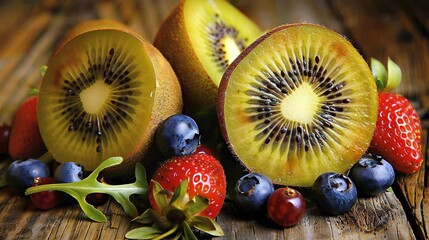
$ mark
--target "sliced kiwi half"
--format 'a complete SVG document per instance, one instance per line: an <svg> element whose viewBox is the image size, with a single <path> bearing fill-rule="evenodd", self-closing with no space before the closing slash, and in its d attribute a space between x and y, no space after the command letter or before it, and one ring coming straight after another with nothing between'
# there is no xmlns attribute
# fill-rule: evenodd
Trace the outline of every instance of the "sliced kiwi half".
<svg viewBox="0 0 429 240"><path fill-rule="evenodd" d="M199 0L184 0L177 6L163 22L154 40L154 44L170 62L178 77L184 94L184 111L192 115L208 106L215 106L217 91L221 77L228 66L244 49L262 33L259 27L230 3L224 0L203 1Z"/></svg>
<svg viewBox="0 0 429 240"><path fill-rule="evenodd" d="M62 162L72 161L84 165L86 170L93 170L103 161L109 157L120 156L124 158L123 164L115 170L115 175L123 175L132 170L135 162L147 158L152 145L156 128L165 118L182 111L182 97L179 83L170 65L158 50L140 36L119 23L101 20L83 23L72 30L73 36L68 35L50 60L39 91L38 118L41 134L48 150L57 161Z"/></svg>
<svg viewBox="0 0 429 240"><path fill-rule="evenodd" d="M378 103L376 86L368 65L351 43L334 31L321 26L309 24L294 24L280 26L263 35L244 51L227 69L220 83L217 110L222 133L231 151L250 171L263 173L271 178L275 184L307 187L311 186L318 175L328 171L345 172L354 164L367 149L371 140L375 126Z"/></svg>

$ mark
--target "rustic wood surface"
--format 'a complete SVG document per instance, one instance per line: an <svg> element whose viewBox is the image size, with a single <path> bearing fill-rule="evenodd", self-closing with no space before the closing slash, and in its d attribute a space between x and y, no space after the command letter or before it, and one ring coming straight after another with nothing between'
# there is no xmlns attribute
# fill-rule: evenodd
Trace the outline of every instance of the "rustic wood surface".
<svg viewBox="0 0 429 240"><path fill-rule="evenodd" d="M336 0L252 0L231 0L234 4L264 29L269 29L283 23L308 22L322 24L343 34L354 44L368 61L372 57L384 60L390 57L401 66L403 73L403 83L397 91L410 99L417 108L423 123L423 149L426 160L428 152L429 66L429 20L427 16L429 1L416 0L411 3L405 0L352 0L348 1ZM153 39L161 22L178 1L174 0L84 1L67 1L45 0L36 1L20 0L16 1L0 1L0 62L0 122L10 123L17 106L22 102L30 88L37 87L40 81L39 67L46 63L57 43L68 28L81 21L96 18L112 18L129 25L149 40ZM427 239L429 235L429 213L428 160L422 169L414 175L398 175L394 187L394 192L388 192L377 197L360 199L350 212L338 217L325 217L309 200L307 216L296 226L282 230L264 221L239 219L232 205L227 203L217 219L226 235L217 239L422 239ZM6 187L0 190L0 239L123 239L126 232L139 226L126 216L119 205L112 200L99 208L108 216L108 223L96 223L87 219L77 205L70 205L47 211L41 211L34 208L28 198ZM0 158L0 171L4 171L10 160Z"/></svg>

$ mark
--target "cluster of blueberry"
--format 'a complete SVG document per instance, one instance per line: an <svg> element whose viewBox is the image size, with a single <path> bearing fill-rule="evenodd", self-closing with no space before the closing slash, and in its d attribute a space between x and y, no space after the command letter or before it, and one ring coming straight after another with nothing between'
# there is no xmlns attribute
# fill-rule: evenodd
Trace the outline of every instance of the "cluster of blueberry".
<svg viewBox="0 0 429 240"><path fill-rule="evenodd" d="M366 197L370 197L378 195L384 192L393 184L395 177L395 172L391 164L378 155L365 155L353 166L347 175L339 173L329 172L320 175L315 181L311 189L311 193L314 201L321 210L329 215L337 215L342 214L350 210L357 200L358 196ZM258 216L261 212L267 213L268 217L276 223L285 226L291 226L296 224L303 216L306 209L306 205L304 199L300 193L296 190L286 187L275 189L270 179L259 173L250 173L239 179L236 184L234 194L234 201L237 208L243 213L250 216ZM282 205L285 207L278 207Z"/></svg>
<svg viewBox="0 0 429 240"><path fill-rule="evenodd" d="M25 161L17 160L10 164L6 172L6 182L8 186L18 189L20 192L32 186L56 183L68 183L80 181L85 177L83 166L80 165L73 162L66 162L61 164L56 167L53 175L51 175L51 171L47 164L37 159L29 159ZM52 209L63 203L68 203L73 201L70 197L57 191L45 191L30 195L31 200L36 207L40 209ZM104 194L91 194L86 197L86 201L94 205L99 205L104 203L108 200L108 196Z"/></svg>

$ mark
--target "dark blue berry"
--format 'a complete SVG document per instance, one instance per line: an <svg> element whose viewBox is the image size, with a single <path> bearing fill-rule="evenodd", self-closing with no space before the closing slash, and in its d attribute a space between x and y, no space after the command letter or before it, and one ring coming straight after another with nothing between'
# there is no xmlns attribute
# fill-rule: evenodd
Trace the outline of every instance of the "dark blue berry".
<svg viewBox="0 0 429 240"><path fill-rule="evenodd" d="M67 162L60 164L56 169L54 175L55 181L61 183L65 183L76 182L82 180L84 177L83 166L75 163L73 162Z"/></svg>
<svg viewBox="0 0 429 240"><path fill-rule="evenodd" d="M156 144L159 150L165 157L169 158L175 156L179 156L192 154L200 144L200 136L199 129L196 122L190 117L186 115L182 114L176 114L166 119L160 126L157 131L156 136Z"/></svg>
<svg viewBox="0 0 429 240"><path fill-rule="evenodd" d="M11 163L7 169L6 178L7 183L9 186L16 187L20 189L25 189L33 185L34 179L39 177L44 178L49 177L50 172L48 166L44 163L39 160L35 159L30 159L23 161L17 160Z"/></svg>
<svg viewBox="0 0 429 240"><path fill-rule="evenodd" d="M359 195L366 196L375 196L379 194L384 192L393 184L395 177L395 173L392 165L380 156L376 155L374 156L368 155L362 157L351 169L349 173L349 177L353 180L357 188Z"/></svg>
<svg viewBox="0 0 429 240"><path fill-rule="evenodd" d="M357 200L357 190L353 182L350 178L343 174L336 173L330 172L326 172L328 173L321 174L315 181L312 187L312 192L314 200L320 209L330 215L339 215L344 213L351 209Z"/></svg>
<svg viewBox="0 0 429 240"><path fill-rule="evenodd" d="M261 213L261 209L265 209L265 205L268 198L274 190L274 187L272 182L269 178L262 174L258 173L249 173L238 180L235 186L234 193L234 202L237 208L242 215L247 216L253 216L259 213Z"/></svg>

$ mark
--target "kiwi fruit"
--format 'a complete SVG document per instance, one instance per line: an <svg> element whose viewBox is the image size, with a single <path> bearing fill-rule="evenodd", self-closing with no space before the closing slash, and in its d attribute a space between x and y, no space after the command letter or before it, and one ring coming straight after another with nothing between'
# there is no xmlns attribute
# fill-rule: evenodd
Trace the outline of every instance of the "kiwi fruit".
<svg viewBox="0 0 429 240"><path fill-rule="evenodd" d="M160 123L170 116L181 112L183 105L180 85L176 76L169 63L155 47L138 34L121 24L110 20L95 20L81 23L70 31L62 41L50 60L40 87L38 107L38 120L42 138L54 159L60 162L72 161L81 164L89 171L93 170L104 160L113 156L120 156L124 158L123 163L108 173L113 176L131 174L136 162L152 158L151 149L153 149L155 132Z"/></svg>
<svg viewBox="0 0 429 240"><path fill-rule="evenodd" d="M230 3L224 0L203 1L199 0L184 0L171 12L161 25L154 41L154 46L161 51L168 60L176 73L181 84L184 98L184 112L192 116L208 107L215 106L219 82L227 66L253 41L263 33L259 27Z"/></svg>
<svg viewBox="0 0 429 240"><path fill-rule="evenodd" d="M239 159L248 170L265 174L276 184L304 187L310 187L318 175L328 171L345 172L356 162L367 149L374 131L378 106L377 89L370 70L366 62L350 42L334 31L318 25L301 23L280 26L271 30L252 43L227 69L220 83L217 107L219 122L223 137L234 156Z"/></svg>

